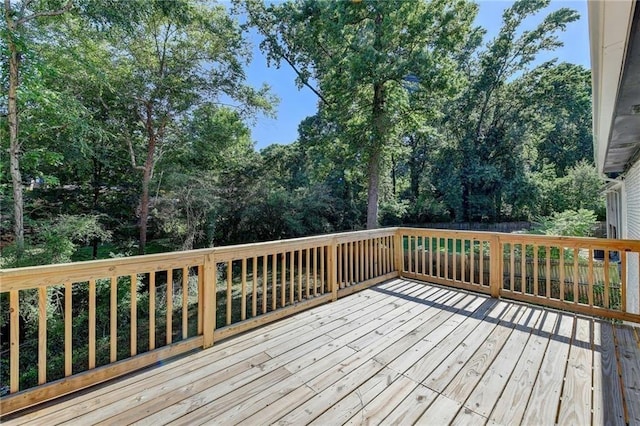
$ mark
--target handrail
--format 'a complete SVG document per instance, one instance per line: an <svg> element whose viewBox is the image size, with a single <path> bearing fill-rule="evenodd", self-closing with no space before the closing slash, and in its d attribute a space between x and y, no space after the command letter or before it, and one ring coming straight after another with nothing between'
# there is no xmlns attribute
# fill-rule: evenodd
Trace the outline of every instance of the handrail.
<svg viewBox="0 0 640 426"><path fill-rule="evenodd" d="M132 371L198 347L207 348L219 340L340 297L394 277L404 277L590 315L640 322L640 307L638 286L640 241L511 234L489 232L396 227L169 253L66 264L0 270L0 311L11 313L4 331L9 330L9 371L0 377L0 386L8 385L10 394L0 398L0 413L5 414ZM20 319L24 314L37 319L37 325L30 328ZM54 323L63 326L64 336L52 335L50 328ZM601 260L595 258L596 250L603 252Z"/></svg>
<svg viewBox="0 0 640 426"><path fill-rule="evenodd" d="M475 231L454 231L408 228L400 227L397 231L401 236L405 250L400 275L404 276L490 294L494 297L501 297L518 300L589 315L636 322L640 322L640 294L638 281L640 274L640 241L520 234L512 234ZM602 260L596 258L596 251L601 251Z"/></svg>
<svg viewBox="0 0 640 426"><path fill-rule="evenodd" d="M319 304L329 302L350 293L399 275L394 267L393 239L396 233L395 227L375 230L340 233L292 239L114 259L0 270L0 304L9 312L9 375L0 377L0 385L8 384L10 394L0 399L0 413L5 414L134 370L197 347L209 347L218 339L225 338ZM51 310L64 329L64 337L49 335ZM37 325L27 330L20 316L36 310ZM21 350L21 336L32 342L31 351ZM24 359L38 367L27 375ZM51 293L56 293L57 306L51 306ZM75 333L77 326L86 331L87 335ZM77 301L88 301L87 305L78 305ZM87 318L79 325L77 318ZM36 376L37 382L28 379Z"/></svg>
<svg viewBox="0 0 640 426"><path fill-rule="evenodd" d="M49 265L32 266L8 269L0 269L0 292L18 289L32 288L41 285L51 285L42 283L39 280L52 274L61 274L79 271L79 275L88 271L101 274L112 272L115 267L120 268L132 265L135 270L137 265L144 263L154 264L164 262L169 262L176 259L186 260L182 263L194 263L211 254L227 259L236 255L240 256L246 253L270 253L275 249L284 245L305 248L311 247L329 239L334 239L339 243L350 241L361 235L372 238L377 236L394 235L397 228L382 228L374 230L367 230L336 233L282 240L235 245L146 255Z"/></svg>

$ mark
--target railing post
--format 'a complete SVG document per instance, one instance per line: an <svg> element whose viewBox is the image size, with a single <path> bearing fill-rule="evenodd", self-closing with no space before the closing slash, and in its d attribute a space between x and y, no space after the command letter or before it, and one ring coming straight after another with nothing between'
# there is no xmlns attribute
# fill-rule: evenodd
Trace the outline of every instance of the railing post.
<svg viewBox="0 0 640 426"><path fill-rule="evenodd" d="M403 272L403 267L404 251L402 233L400 228L397 228L394 235L394 270L398 271L398 276L402 278Z"/></svg>
<svg viewBox="0 0 640 426"><path fill-rule="evenodd" d="M502 279L502 247L499 235L493 234L490 240L490 293L491 297L498 298L500 295L500 291Z"/></svg>
<svg viewBox="0 0 640 426"><path fill-rule="evenodd" d="M338 292L337 273L337 246L336 239L332 238L329 245L327 264L329 284L332 294L332 301L336 301L338 297L337 290Z"/></svg>
<svg viewBox="0 0 640 426"><path fill-rule="evenodd" d="M20 342L19 323L19 293L16 289L9 291L10 340L9 338L10 344L10 377L9 381L10 385L10 393L15 393L19 391L19 378L20 374L19 359Z"/></svg>
<svg viewBox="0 0 640 426"><path fill-rule="evenodd" d="M620 252L621 263L620 264L620 269L622 293L622 309L624 313L640 314L640 254L628 249Z"/></svg>
<svg viewBox="0 0 640 426"><path fill-rule="evenodd" d="M206 255L204 259L204 275L202 291L199 302L203 307L203 350L214 345L214 333L216 325L216 265L213 252Z"/></svg>

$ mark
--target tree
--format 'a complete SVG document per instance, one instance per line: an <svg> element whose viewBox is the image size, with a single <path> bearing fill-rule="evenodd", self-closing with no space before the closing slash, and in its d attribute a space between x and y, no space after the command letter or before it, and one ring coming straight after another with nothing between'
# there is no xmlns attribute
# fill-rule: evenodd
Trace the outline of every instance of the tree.
<svg viewBox="0 0 640 426"><path fill-rule="evenodd" d="M113 64L121 72L120 90L121 104L128 107L127 114L121 117L127 132L126 136L133 168L141 173L140 199L136 213L139 218L139 252L144 253L147 240L147 229L150 201L150 185L158 160L179 143L179 124L182 118L190 114L196 106L203 102L220 102L224 96L239 102L235 107L245 114L251 114L257 111L269 111L275 101L268 94L267 86L257 90L244 85L243 60L248 60L249 50L243 39L238 24L229 17L223 6L196 5L189 1L159 1L154 2L148 15L130 31L117 34Z"/></svg>
<svg viewBox="0 0 640 426"><path fill-rule="evenodd" d="M602 181L595 166L591 161L582 160L567 170L565 176L557 176L555 163L545 164L541 170L532 174L532 179L535 184L537 196L535 202L539 206L537 214L541 216L546 216L567 210L573 210L586 209L592 211L600 218L605 218L604 199L601 193L602 189Z"/></svg>
<svg viewBox="0 0 640 426"><path fill-rule="evenodd" d="M367 179L367 228L377 227L380 182L392 147L397 146L403 122L411 120L415 111L411 110L408 100L410 92L418 91L430 96L438 96L455 88L454 64L452 58L463 45L478 7L464 0L407 2L399 1L328 2L305 1L266 6L252 1L246 7L250 22L265 38L261 46L276 65L286 62L295 70L299 85L311 88L319 97L322 109L340 128L352 149L365 159Z"/></svg>
<svg viewBox="0 0 640 426"><path fill-rule="evenodd" d="M248 172L252 163L258 160L250 136L250 130L243 121L240 113L232 108L206 103L198 107L182 123L184 143L171 155L166 156L157 164L162 170L163 191L158 191L154 201L154 214L164 233L179 244L180 248L186 250L199 246L211 246L216 238L215 231L219 215L223 211L224 195L228 188L224 188L223 176L233 171ZM241 209L242 205L239 201L235 208Z"/></svg>
<svg viewBox="0 0 640 426"><path fill-rule="evenodd" d="M472 61L469 71L469 84L459 101L451 106L449 121L453 126L451 131L457 145L452 153L459 182L461 203L457 218L464 220L481 219L488 211L494 218L500 215L502 192L501 183L523 178L517 174L525 169L518 160L522 159L524 126L518 127L520 111L534 99L522 84L523 74L527 72L540 51L555 49L560 44L555 33L565 28L567 24L579 18L576 12L565 8L552 12L532 30L522 31L525 20L549 4L549 0L519 0L504 11L501 30L485 49L479 53L476 61Z"/></svg>
<svg viewBox="0 0 640 426"><path fill-rule="evenodd" d="M570 236L587 237L592 236L597 220L595 213L591 210L581 208L579 209L570 209L560 212L555 212L548 217L542 217L538 219L539 223L534 227L534 233L553 236ZM558 251L555 247L552 251Z"/></svg>
<svg viewBox="0 0 640 426"><path fill-rule="evenodd" d="M554 164L557 174L561 176L583 159L591 160L593 156L591 100L591 76L590 71L579 65L564 63L558 64L545 64L533 70L523 83L529 89L531 102L524 109L524 117L536 142L536 157L534 163L539 170L544 164Z"/></svg>
<svg viewBox="0 0 640 426"><path fill-rule="evenodd" d="M308 164L306 172L310 185L321 185L325 186L333 198L337 215L333 225L335 229L343 231L361 229L366 222L366 204L367 200L366 187L366 161L356 152L351 147L347 137L337 124L321 111L316 115L308 117L301 122L298 128L299 136L299 146Z"/></svg>
<svg viewBox="0 0 640 426"><path fill-rule="evenodd" d="M60 263L67 263L71 261L72 256L79 245L86 245L93 240L106 241L111 240L111 233L103 228L96 216L84 215L66 215L62 214L53 219L41 221L38 225L37 240L33 245L39 249L19 255L13 250L5 250L1 264L2 268L9 268Z"/></svg>
<svg viewBox="0 0 640 426"><path fill-rule="evenodd" d="M36 19L61 15L71 9L73 5L72 0L49 7L49 2L37 2L34 6L31 1L24 0L12 6L11 0L4 0L4 22L6 26L3 32L5 43L9 52L8 65L8 72L9 76L7 110L9 133L9 144L10 172L12 180L14 216L14 234L19 253L24 249L24 218L23 183L20 168L20 158L22 145L19 136L18 92L19 84L19 73L21 57L21 48L23 44L24 27Z"/></svg>
<svg viewBox="0 0 640 426"><path fill-rule="evenodd" d="M3 57L3 65L8 68L9 79L5 83L9 95L6 104L9 134L10 172L12 180L14 215L14 234L19 254L24 247L24 211L23 176L43 178L48 185L57 183L62 159L77 158L74 154L63 157L61 152L67 148L74 149L92 126L86 123L87 109L63 83L83 74L80 70L86 70L84 63L72 60L80 69L75 69L58 58L71 58L79 52L74 45L70 52L60 43L61 39L72 46L76 37L87 34L96 35L95 27L100 27L100 31L117 26L123 28L135 22L140 12L145 9L143 1L131 0L123 3L116 0L29 0L17 1L5 0L1 44L2 50L8 52ZM84 31L76 32L64 30L66 23L79 21ZM93 77L92 72L82 76ZM56 171L48 174L46 169Z"/></svg>

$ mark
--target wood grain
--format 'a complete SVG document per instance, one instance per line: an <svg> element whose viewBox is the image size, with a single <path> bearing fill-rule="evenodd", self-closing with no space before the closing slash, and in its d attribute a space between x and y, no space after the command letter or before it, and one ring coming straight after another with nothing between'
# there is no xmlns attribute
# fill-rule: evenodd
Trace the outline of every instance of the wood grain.
<svg viewBox="0 0 640 426"><path fill-rule="evenodd" d="M562 313L558 319L557 327L552 338L549 343L531 394L527 408L523 416L522 422L528 424L547 424L556 422L557 409L562 393L562 386L564 382L568 354L576 317ZM550 400L556 403L550 405Z"/></svg>
<svg viewBox="0 0 640 426"><path fill-rule="evenodd" d="M3 424L49 424L66 422L74 424L154 424L170 422L177 424L335 423L354 424L501 424L558 423L602 424L613 408L628 404L632 421L638 340L636 329L478 295L431 284L395 279L325 305L333 297L329 293L310 299L308 305L327 298L312 309L305 306L295 315L253 330L243 322L217 331L216 345L91 389L38 410L3 418ZM168 357L202 345L202 336L180 343L72 377L53 386L45 385L38 389L59 393L64 385L67 392L92 384L97 374L103 380L135 367L125 364L135 361L138 368L156 360L161 352ZM611 393L617 386L621 402L597 402L596 395ZM0 400L2 410L21 399L26 403L25 393L16 393L13 398ZM583 408L585 389L590 394L593 386L593 406ZM254 319L259 320L289 312L287 307ZM609 373L619 358L621 379L615 384L616 371ZM221 340L233 332L243 333L231 339ZM593 377L582 372L593 368ZM603 380L609 375L613 382L606 384Z"/></svg>
<svg viewBox="0 0 640 426"><path fill-rule="evenodd" d="M637 339L638 331L626 326L615 328L615 337L618 344L618 357L621 369L621 378L624 398L626 403L627 413L627 424L640 424L640 343Z"/></svg>
<svg viewBox="0 0 640 426"><path fill-rule="evenodd" d="M493 360L490 366L485 372L475 388L464 402L464 407L487 418L501 398L503 391L511 379L516 377L519 372L517 365L526 365L526 361L520 362L523 356L527 357L530 353L524 350L532 351L536 349L529 346L529 341L542 315L542 309L530 309L522 315L508 339ZM509 394L502 397L506 398L513 396Z"/></svg>
<svg viewBox="0 0 640 426"><path fill-rule="evenodd" d="M46 383L47 371L47 287L40 287L38 290L38 384L42 384Z"/></svg>
<svg viewBox="0 0 640 426"><path fill-rule="evenodd" d="M149 274L149 350L154 350L156 346L156 283L155 281L156 275L154 271ZM112 335L111 339L112 347L112 357L111 362L115 361L117 339L113 339L117 332L117 330L112 330ZM203 307L203 303L199 302L198 307L199 313L198 317L199 323L199 333L202 333L202 320L203 320L201 311ZM203 272L199 271L199 281L201 281L203 277ZM202 296L202 291L200 288L199 292L199 296ZM112 319L112 323L115 324L116 320ZM116 310L112 310L112 315L114 314Z"/></svg>
<svg viewBox="0 0 640 426"><path fill-rule="evenodd" d="M72 375L72 284L68 282L65 285L65 295L64 318L65 337L64 340L65 347L64 351L65 355L65 377Z"/></svg>
<svg viewBox="0 0 640 426"><path fill-rule="evenodd" d="M556 330L559 315L554 312L542 311L529 338L507 381L500 392L493 408L488 403L478 405L478 396L473 394L467 402L467 407L483 415L489 417L490 421L500 424L521 424L523 415L527 407L528 402L550 339ZM494 389L489 391L495 395L498 391Z"/></svg>
<svg viewBox="0 0 640 426"><path fill-rule="evenodd" d="M607 322L596 322L594 328L593 351L593 423L611 425L621 424L625 422L625 417L620 376L616 354L613 326Z"/></svg>
<svg viewBox="0 0 640 426"><path fill-rule="evenodd" d="M591 421L592 395L592 348L591 337L593 324L589 319L578 317L575 322L574 330L566 368L565 379L558 416L558 424L586 424Z"/></svg>
<svg viewBox="0 0 640 426"><path fill-rule="evenodd" d="M89 280L88 311L88 368L91 369L95 368L96 356L96 287L95 280Z"/></svg>

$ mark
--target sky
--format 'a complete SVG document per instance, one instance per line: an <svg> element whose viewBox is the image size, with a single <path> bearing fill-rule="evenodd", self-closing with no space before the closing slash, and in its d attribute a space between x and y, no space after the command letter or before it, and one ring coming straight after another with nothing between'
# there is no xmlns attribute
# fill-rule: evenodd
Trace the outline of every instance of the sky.
<svg viewBox="0 0 640 426"><path fill-rule="evenodd" d="M246 70L248 83L257 87L266 82L280 101L275 118L259 116L252 126L252 135L256 149L260 150L274 143L285 144L294 142L298 135L297 131L299 123L305 118L316 113L317 97L307 88L298 89L295 84L295 73L284 63L280 69L267 66L266 58L258 48L261 38L256 34L251 34L250 39L253 45L253 59ZM558 35L564 46L552 52L547 52L539 56L539 61L543 62L557 57L560 62L568 62L590 67L587 5L586 0L552 0L550 5L535 16L525 22L527 29L533 28L545 16L551 12L563 7L575 9L580 15L580 19L568 25L566 31ZM478 0L479 12L475 23L487 29L486 42L490 41L499 31L502 21L502 11L513 2L504 0Z"/></svg>

